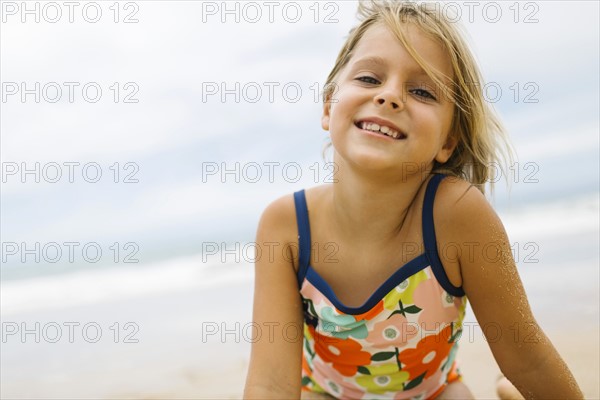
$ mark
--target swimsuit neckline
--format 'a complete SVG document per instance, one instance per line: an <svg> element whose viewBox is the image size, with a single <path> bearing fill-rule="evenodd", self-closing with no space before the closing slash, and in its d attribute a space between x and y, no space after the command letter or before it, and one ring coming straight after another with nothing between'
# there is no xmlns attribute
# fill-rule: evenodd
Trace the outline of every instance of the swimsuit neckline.
<svg viewBox="0 0 600 400"><path fill-rule="evenodd" d="M395 270L366 300L361 306L355 307L345 305L336 295L334 291L326 280L309 264L307 269L305 278L314 286L339 310L347 314L362 314L371 310L389 293L402 282L418 272L430 266L426 251L412 259Z"/></svg>
<svg viewBox="0 0 600 400"><path fill-rule="evenodd" d="M356 307L348 307L339 300L330 286L310 264L311 245L308 209L304 189L294 192L296 219L298 225L299 259L299 266L296 274L299 290L306 278L341 311L350 314L359 314L369 311L381 301L393 288L412 275L427 267L431 267L433 274L444 290L450 295L460 297L465 295L464 290L453 285L448 278L438 254L433 216L433 205L436 191L441 181L446 175L434 173L427 185L423 201L422 217L422 227L421 231L425 252L398 268L388 279L381 284L362 306Z"/></svg>

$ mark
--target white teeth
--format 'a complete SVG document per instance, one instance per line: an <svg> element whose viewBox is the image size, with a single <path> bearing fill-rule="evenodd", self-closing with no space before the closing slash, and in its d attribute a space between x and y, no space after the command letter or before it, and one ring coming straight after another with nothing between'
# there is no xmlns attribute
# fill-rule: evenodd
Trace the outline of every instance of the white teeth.
<svg viewBox="0 0 600 400"><path fill-rule="evenodd" d="M365 122L364 121L359 124L362 129L368 130L376 132L380 132L386 135L397 139L402 135L397 131L387 126L381 126L375 123Z"/></svg>

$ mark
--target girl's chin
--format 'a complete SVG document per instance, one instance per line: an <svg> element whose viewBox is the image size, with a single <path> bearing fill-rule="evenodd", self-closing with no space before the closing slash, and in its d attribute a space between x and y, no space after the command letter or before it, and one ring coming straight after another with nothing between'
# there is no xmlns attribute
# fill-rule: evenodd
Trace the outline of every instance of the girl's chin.
<svg viewBox="0 0 600 400"><path fill-rule="evenodd" d="M344 153L345 158L352 159L358 161L373 163L378 163L390 166L396 163L402 158L402 154L397 151L391 151L387 148L382 148L370 146L358 145L353 146L349 146Z"/></svg>
<svg viewBox="0 0 600 400"><path fill-rule="evenodd" d="M387 156L383 156L380 154L366 153L361 153L359 154L354 154L347 158L345 158L348 164L351 164L355 167L367 170L379 171L382 172L388 170L396 170L401 167L401 164L397 158Z"/></svg>
<svg viewBox="0 0 600 400"><path fill-rule="evenodd" d="M396 152L395 154L377 149L353 148L355 149L335 150L334 163L338 164L346 164L357 170L372 171L380 173L389 172L393 174L407 174L418 173L427 169L428 163L425 161L402 156Z"/></svg>

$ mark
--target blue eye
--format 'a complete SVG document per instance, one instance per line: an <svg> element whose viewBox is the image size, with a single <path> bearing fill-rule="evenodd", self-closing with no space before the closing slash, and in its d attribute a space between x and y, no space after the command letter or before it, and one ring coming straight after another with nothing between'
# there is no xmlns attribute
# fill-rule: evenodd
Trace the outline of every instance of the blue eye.
<svg viewBox="0 0 600 400"><path fill-rule="evenodd" d="M414 89L413 92L419 96L422 97L427 98L432 100L436 100L436 98L429 92L423 89Z"/></svg>
<svg viewBox="0 0 600 400"><path fill-rule="evenodd" d="M378 80L372 77L368 76L362 76L355 79L357 80L365 83L376 84L380 83Z"/></svg>

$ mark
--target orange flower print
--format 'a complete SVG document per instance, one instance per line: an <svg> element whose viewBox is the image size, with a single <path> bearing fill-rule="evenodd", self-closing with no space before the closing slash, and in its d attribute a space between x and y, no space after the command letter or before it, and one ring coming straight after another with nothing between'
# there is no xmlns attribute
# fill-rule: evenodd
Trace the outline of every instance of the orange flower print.
<svg viewBox="0 0 600 400"><path fill-rule="evenodd" d="M311 333L314 338L315 348L315 353L324 361L332 364L333 368L337 370L341 374L349 377L356 374L359 366L364 366L370 364L371 360L371 354L362 350L362 346L356 341L350 338L342 339L322 335L315 331L313 327L309 326Z"/></svg>
<svg viewBox="0 0 600 400"><path fill-rule="evenodd" d="M408 323L406 318L402 315L398 313L393 315L387 319L379 322L375 324L373 330L369 334L366 339L374 348L397 348L404 347L410 339L417 335L418 331L417 324Z"/></svg>
<svg viewBox="0 0 600 400"><path fill-rule="evenodd" d="M447 325L438 335L429 335L419 341L416 348L411 349L407 349L399 353L398 358L402 365L402 370L409 372L411 380L425 374L422 379L426 379L436 373L439 368L441 363L449 354L454 343L449 341L452 334L452 325Z"/></svg>

